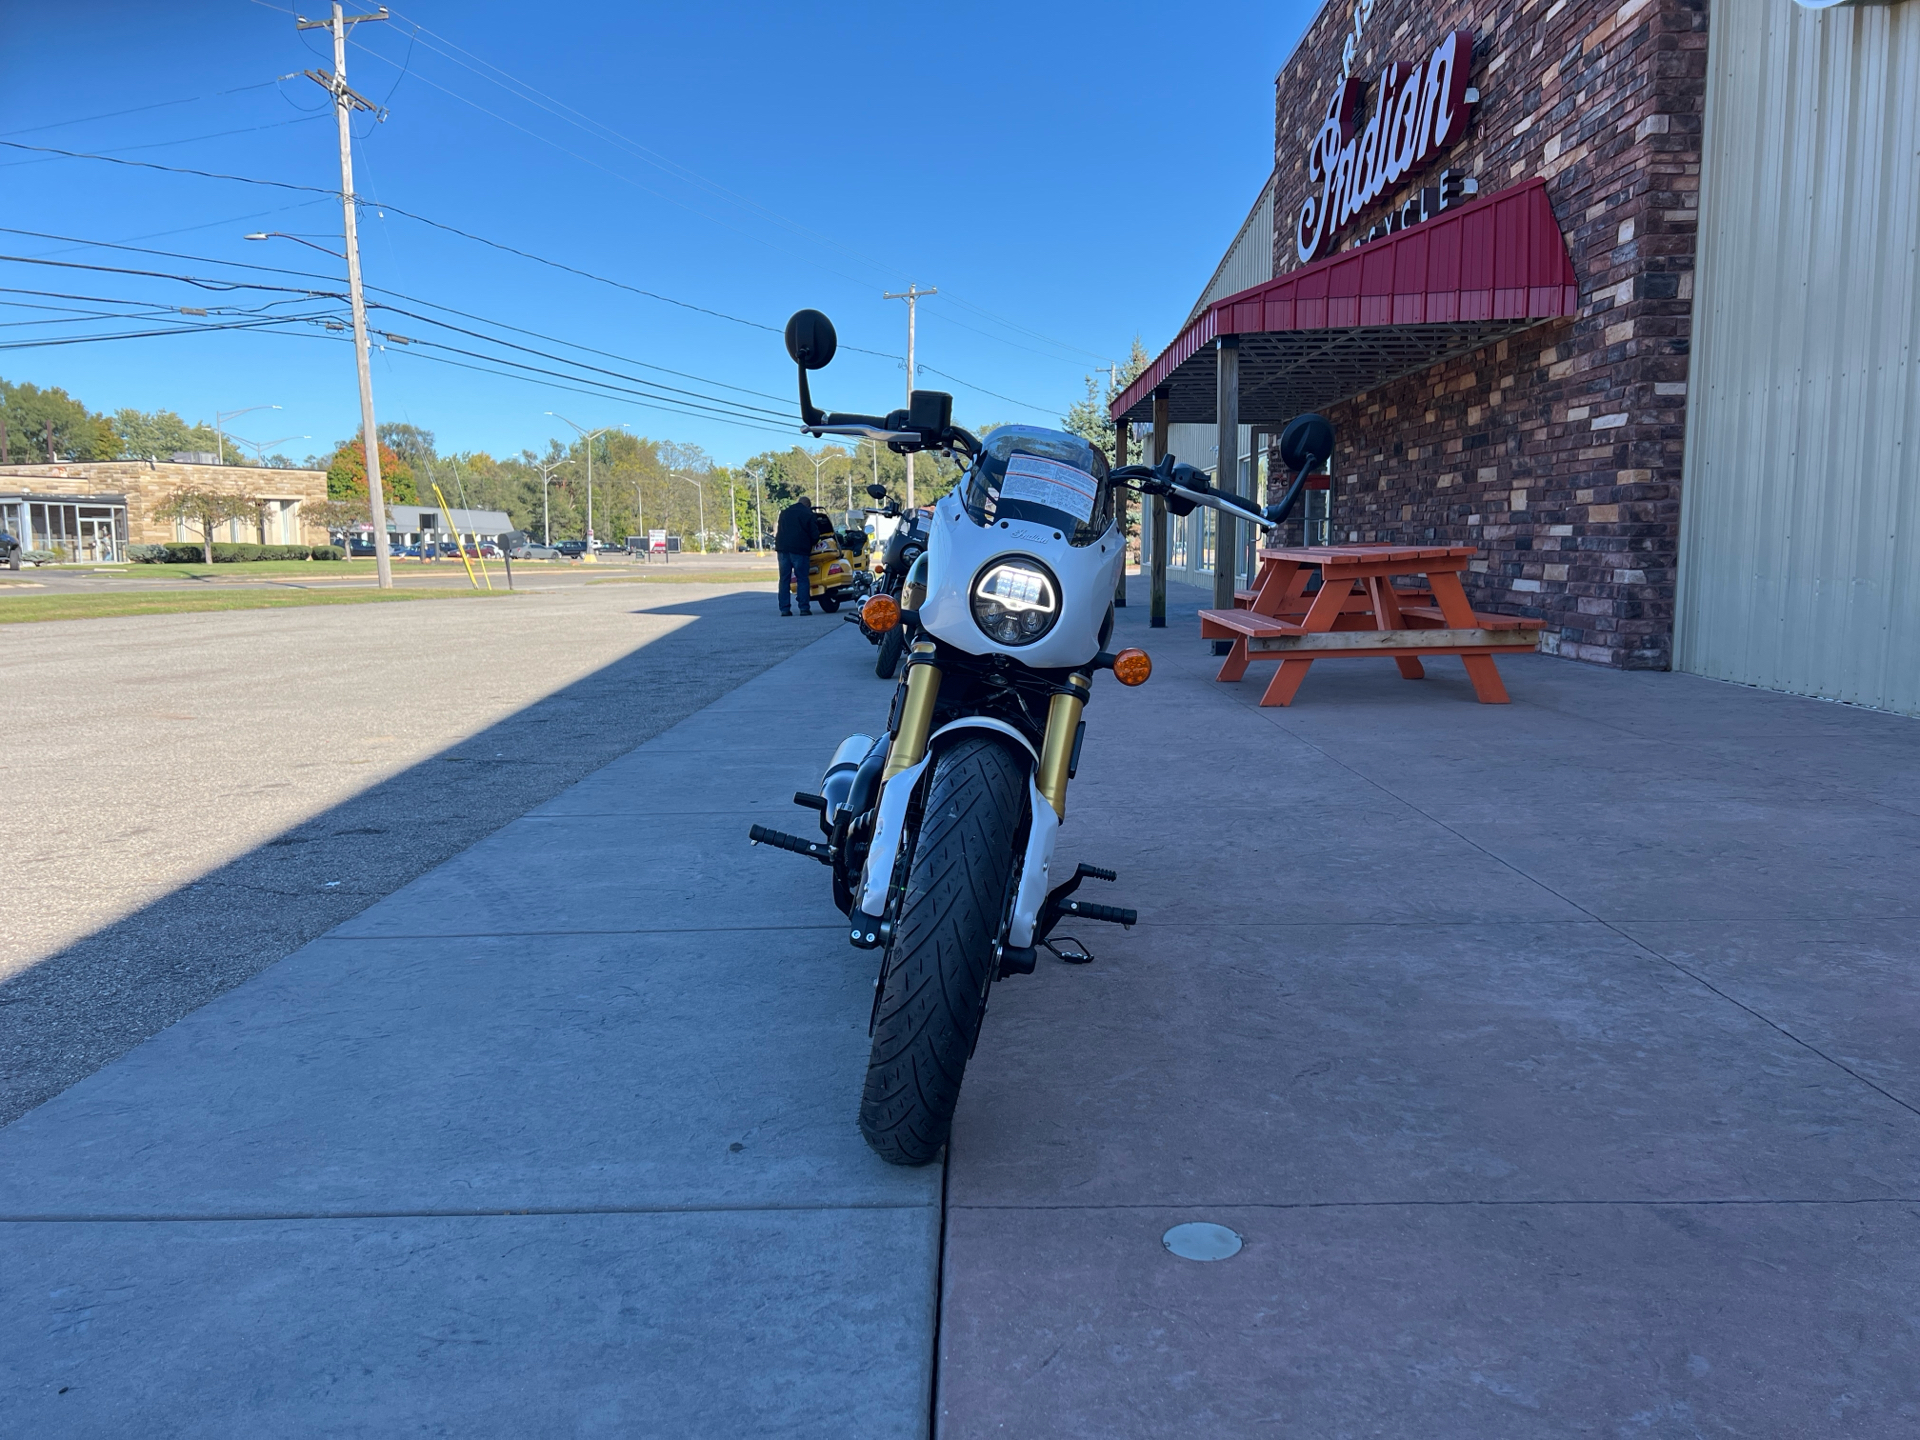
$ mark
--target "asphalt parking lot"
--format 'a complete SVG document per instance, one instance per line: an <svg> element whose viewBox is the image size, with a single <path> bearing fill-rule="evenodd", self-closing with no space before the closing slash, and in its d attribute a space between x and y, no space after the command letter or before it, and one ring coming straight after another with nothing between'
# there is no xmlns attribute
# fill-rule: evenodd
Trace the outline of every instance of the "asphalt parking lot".
<svg viewBox="0 0 1920 1440"><path fill-rule="evenodd" d="M7 683L0 691L0 793L6 797L9 862L0 895L0 1125L12 1120L196 1008L799 648L837 621L779 619L766 585L649 582L638 568L553 573L516 596L486 600L133 617L6 626ZM691 579L699 561L654 578Z"/></svg>

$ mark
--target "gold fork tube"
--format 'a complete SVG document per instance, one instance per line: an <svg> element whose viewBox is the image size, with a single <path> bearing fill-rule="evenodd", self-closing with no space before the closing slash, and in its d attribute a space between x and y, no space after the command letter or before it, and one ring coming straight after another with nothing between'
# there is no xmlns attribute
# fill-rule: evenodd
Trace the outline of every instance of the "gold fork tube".
<svg viewBox="0 0 1920 1440"><path fill-rule="evenodd" d="M929 642L922 641L914 645L910 655L906 684L907 688L899 725L892 742L882 777L882 785L919 762L925 755L936 701L943 673L930 662L920 661L917 657L935 654L935 647Z"/></svg>
<svg viewBox="0 0 1920 1440"><path fill-rule="evenodd" d="M1069 675L1067 683L1077 694L1056 693L1051 699L1036 785L1061 820L1065 819L1065 800L1074 741L1091 684L1083 675Z"/></svg>

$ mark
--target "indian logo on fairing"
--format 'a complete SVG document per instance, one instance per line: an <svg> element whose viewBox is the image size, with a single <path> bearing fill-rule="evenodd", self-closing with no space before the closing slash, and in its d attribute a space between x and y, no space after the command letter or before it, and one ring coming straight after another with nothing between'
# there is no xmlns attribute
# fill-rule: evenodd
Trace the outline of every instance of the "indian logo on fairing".
<svg viewBox="0 0 1920 1440"><path fill-rule="evenodd" d="M1334 239L1361 209L1463 137L1477 93L1467 86L1474 38L1469 30L1448 33L1425 61L1411 66L1395 61L1382 70L1377 83L1377 102L1366 126L1356 131L1355 119L1365 87L1356 79L1342 78L1328 107L1322 125L1310 143L1307 178L1313 188L1302 208L1296 229L1297 254L1303 263L1332 250Z"/></svg>

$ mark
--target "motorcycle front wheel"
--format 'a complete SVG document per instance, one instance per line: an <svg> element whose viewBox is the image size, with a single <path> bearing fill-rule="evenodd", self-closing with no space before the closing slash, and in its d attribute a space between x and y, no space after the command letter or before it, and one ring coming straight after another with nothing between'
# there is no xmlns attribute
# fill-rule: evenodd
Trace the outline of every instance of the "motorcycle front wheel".
<svg viewBox="0 0 1920 1440"><path fill-rule="evenodd" d="M880 636L875 668L876 675L884 680L892 680L897 672L905 647L905 639L901 627L897 626Z"/></svg>
<svg viewBox="0 0 1920 1440"><path fill-rule="evenodd" d="M886 961L859 1121L862 1133L875 1152L890 1163L917 1166L935 1159L948 1138L965 1068L978 1035L993 970L993 951L1012 882L1014 847L1025 805L1026 767L1000 742L969 736L937 757Z"/></svg>

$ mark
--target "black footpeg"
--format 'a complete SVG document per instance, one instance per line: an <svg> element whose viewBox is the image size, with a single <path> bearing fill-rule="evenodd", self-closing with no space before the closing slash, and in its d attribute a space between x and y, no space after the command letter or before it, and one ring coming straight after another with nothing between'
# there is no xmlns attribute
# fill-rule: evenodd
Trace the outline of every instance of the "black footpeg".
<svg viewBox="0 0 1920 1440"><path fill-rule="evenodd" d="M764 844L794 853L811 857L826 865L831 863L830 847L826 844L808 841L799 837L756 824L750 828L750 842L755 845Z"/></svg>
<svg viewBox="0 0 1920 1440"><path fill-rule="evenodd" d="M1061 902L1058 907L1061 914L1080 918L1119 924L1125 927L1130 927L1137 922L1137 912L1132 909L1102 905L1092 902L1068 899Z"/></svg>
<svg viewBox="0 0 1920 1440"><path fill-rule="evenodd" d="M1118 878L1114 871L1081 863L1071 877L1051 891L1043 904L1036 929L1036 944L1043 944L1061 919L1068 916L1119 924L1129 928L1138 921L1134 910L1072 899L1082 881L1089 878L1112 882ZM1083 960L1061 955L1071 963L1087 963Z"/></svg>
<svg viewBox="0 0 1920 1440"><path fill-rule="evenodd" d="M795 804L824 814L827 809L827 802L824 796L805 792L795 792L793 799Z"/></svg>

